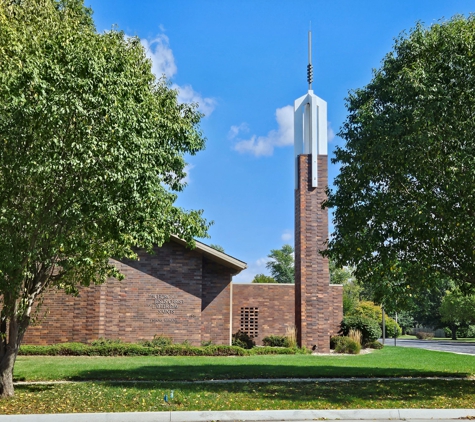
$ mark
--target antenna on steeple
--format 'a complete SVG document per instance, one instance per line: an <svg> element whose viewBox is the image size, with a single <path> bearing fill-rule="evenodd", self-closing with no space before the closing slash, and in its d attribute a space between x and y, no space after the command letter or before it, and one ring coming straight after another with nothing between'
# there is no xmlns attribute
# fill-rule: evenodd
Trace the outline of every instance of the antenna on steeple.
<svg viewBox="0 0 475 422"><path fill-rule="evenodd" d="M312 39L311 34L311 30L309 30L308 33L308 56L307 75L307 79L309 86L308 88L310 92L311 89L312 91L313 74L312 58L311 45Z"/></svg>

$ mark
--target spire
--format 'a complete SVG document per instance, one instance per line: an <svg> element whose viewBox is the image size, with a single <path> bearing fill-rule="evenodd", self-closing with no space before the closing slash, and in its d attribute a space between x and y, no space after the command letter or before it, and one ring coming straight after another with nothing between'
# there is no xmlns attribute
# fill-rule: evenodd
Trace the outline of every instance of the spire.
<svg viewBox="0 0 475 422"><path fill-rule="evenodd" d="M308 92L294 102L294 150L295 160L300 155L304 154L312 156L311 167L311 173L312 187L318 187L318 155L327 155L327 106L326 102L315 95L312 89L313 75L313 71L311 55L311 29L308 32L308 55L309 61L307 69ZM295 176L296 189L298 184L298 169L296 165Z"/></svg>
<svg viewBox="0 0 475 422"><path fill-rule="evenodd" d="M309 30L308 33L308 55L307 76L307 80L309 85L308 88L309 91L312 90L313 75L312 56L312 50L311 52L312 43L311 30Z"/></svg>

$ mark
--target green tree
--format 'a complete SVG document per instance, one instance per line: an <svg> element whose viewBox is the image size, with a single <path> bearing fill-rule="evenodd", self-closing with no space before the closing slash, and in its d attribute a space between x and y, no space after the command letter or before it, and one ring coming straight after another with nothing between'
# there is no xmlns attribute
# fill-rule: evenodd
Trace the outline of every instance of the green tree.
<svg viewBox="0 0 475 422"><path fill-rule="evenodd" d="M458 289L451 292L447 292L446 296L443 298L440 310L442 322L446 323L451 332L453 341L457 339L457 331L458 329L475 323L475 295L464 295Z"/></svg>
<svg viewBox="0 0 475 422"><path fill-rule="evenodd" d="M295 283L294 266L294 248L287 244L280 249L272 250L268 256L271 260L266 265L267 269L269 269L273 278L274 278L277 283Z"/></svg>
<svg viewBox="0 0 475 422"><path fill-rule="evenodd" d="M403 336L409 332L413 329L415 325L415 321L412 315L409 311L403 310L405 311L398 312L397 315L397 322L401 328Z"/></svg>
<svg viewBox="0 0 475 422"><path fill-rule="evenodd" d="M108 258L136 257L134 247L151 249L154 244L163 244L172 233L184 239L192 246L194 236L206 236L207 224L199 211L187 212L175 206L176 192L184 188L184 155L196 153L204 147L204 140L198 126L201 116L194 105L178 104L176 91L170 89L165 80L156 80L151 71L151 65L138 39L125 37L123 33L114 30L99 34L95 30L89 9L85 8L81 0L0 0L0 294L3 300L0 318L0 397L13 396L13 367L23 335L29 324L35 302L46 288L55 286L73 294L80 285L103 282L109 277L122 277Z"/></svg>
<svg viewBox="0 0 475 422"><path fill-rule="evenodd" d="M215 244L210 244L210 247L220 252L225 253L224 248L222 246Z"/></svg>
<svg viewBox="0 0 475 422"><path fill-rule="evenodd" d="M330 259L329 261L330 283L333 284L339 284L343 285L343 314L346 315L352 312L359 304L362 287L357 282L352 272L352 268L346 267L340 268L336 267L334 261Z"/></svg>
<svg viewBox="0 0 475 422"><path fill-rule="evenodd" d="M262 274L257 274L252 281L252 283L276 283L276 281L273 277Z"/></svg>
<svg viewBox="0 0 475 422"><path fill-rule="evenodd" d="M402 34L395 42L394 48L384 59L380 69L376 70L370 83L363 88L350 92L347 102L348 116L339 134L346 142L345 146L337 148L332 163L341 165L340 172L335 181L335 190L329 190L325 207L336 207L334 215L335 233L329 242L327 252L338 266L355 265L355 275L359 281L375 284L377 295L381 298L385 291L402 298L414 293L420 288L429 289L441 274L456 281L464 291L475 284L475 197L472 193L475 189L475 95L475 15L467 18L457 16L446 22L434 24L427 28L419 24L407 34Z"/></svg>

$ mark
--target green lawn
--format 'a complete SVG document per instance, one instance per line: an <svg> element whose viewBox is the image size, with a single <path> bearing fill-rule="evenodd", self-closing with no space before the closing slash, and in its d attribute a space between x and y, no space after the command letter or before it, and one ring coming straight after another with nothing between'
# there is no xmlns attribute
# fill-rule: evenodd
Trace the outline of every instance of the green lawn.
<svg viewBox="0 0 475 422"><path fill-rule="evenodd" d="M191 384L157 383L99 383L95 382L55 385L36 385L16 387L16 397L0 402L0 414L41 413L97 412L219 410L326 409L353 409L364 408L368 409L397 408L473 408L475 401L475 381L461 380L450 381L438 380L414 380L403 382L399 381L383 382L372 381L358 382L297 383ZM174 390L175 397L168 406L163 400L164 394L169 394L170 390Z"/></svg>
<svg viewBox="0 0 475 422"><path fill-rule="evenodd" d="M15 378L26 380L87 380L68 384L17 385L15 397L0 402L0 414L90 412L206 410L309 409L402 408L472 408L475 401L475 356L460 355L416 349L388 347L365 355L347 356L280 355L268 356L228 357L44 357L19 356L15 369ZM251 378L293 377L313 378L324 377L368 377L365 381L314 382L216 383L176 383L180 380L197 380ZM377 381L370 377L411 377L403 380ZM169 406L162 398L173 389L175 397ZM428 376L456 377L461 379L450 380L423 379Z"/></svg>
<svg viewBox="0 0 475 422"><path fill-rule="evenodd" d="M143 380L158 381L249 378L277 378L300 377L306 378L329 377L409 377L446 376L465 377L475 374L475 356L461 355L410 348L389 347L364 355L335 355L329 356L307 355L284 355L233 357L50 357L19 356L15 368L15 379L31 381L36 380Z"/></svg>

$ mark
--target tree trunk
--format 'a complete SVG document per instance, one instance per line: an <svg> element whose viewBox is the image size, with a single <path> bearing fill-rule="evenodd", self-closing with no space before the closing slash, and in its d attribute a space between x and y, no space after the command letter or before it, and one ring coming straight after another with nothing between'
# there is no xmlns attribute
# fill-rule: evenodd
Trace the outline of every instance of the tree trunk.
<svg viewBox="0 0 475 422"><path fill-rule="evenodd" d="M13 376L13 372L16 355L16 353L9 353L3 357L0 367L0 398L10 397L14 395Z"/></svg>
<svg viewBox="0 0 475 422"><path fill-rule="evenodd" d="M450 327L452 335L452 340L457 340L457 331L458 327L454 326L452 326Z"/></svg>
<svg viewBox="0 0 475 422"><path fill-rule="evenodd" d="M18 320L18 315L14 313L6 324L6 320L2 321L2 336L4 336L4 340L0 347L0 398L10 397L14 395L13 376L14 365L16 360L21 342L25 331L29 324L29 316L23 316L20 323ZM17 310L17 306L15 306L15 311ZM5 329L7 325L9 329Z"/></svg>

